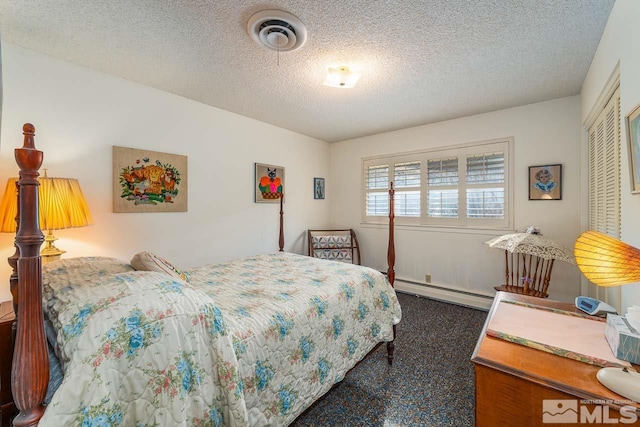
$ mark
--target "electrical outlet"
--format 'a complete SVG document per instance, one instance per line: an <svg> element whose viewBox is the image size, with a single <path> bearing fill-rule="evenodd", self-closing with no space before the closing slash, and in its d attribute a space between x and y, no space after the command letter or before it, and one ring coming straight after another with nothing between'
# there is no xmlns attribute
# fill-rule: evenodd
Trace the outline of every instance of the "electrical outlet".
<svg viewBox="0 0 640 427"><path fill-rule="evenodd" d="M427 283L431 283L431 274L425 274L425 282Z"/></svg>

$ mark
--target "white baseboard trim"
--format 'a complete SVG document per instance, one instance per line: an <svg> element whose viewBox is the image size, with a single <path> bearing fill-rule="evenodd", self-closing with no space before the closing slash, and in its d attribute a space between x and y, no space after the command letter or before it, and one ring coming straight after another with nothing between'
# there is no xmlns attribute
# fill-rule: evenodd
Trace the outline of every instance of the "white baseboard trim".
<svg viewBox="0 0 640 427"><path fill-rule="evenodd" d="M476 295L465 292L460 292L453 290L448 290L440 287L436 287L412 284L401 279L396 279L394 286L396 290L403 292L422 296L442 301L471 307L480 309L487 310L491 307L493 301L492 297L480 295Z"/></svg>

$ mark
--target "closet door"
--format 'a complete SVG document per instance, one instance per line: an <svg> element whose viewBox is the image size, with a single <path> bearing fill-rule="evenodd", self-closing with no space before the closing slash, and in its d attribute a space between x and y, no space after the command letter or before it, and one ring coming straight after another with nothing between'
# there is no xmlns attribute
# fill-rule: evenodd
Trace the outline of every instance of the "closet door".
<svg viewBox="0 0 640 427"><path fill-rule="evenodd" d="M611 97L588 132L589 144L589 229L598 231L616 238L620 238L621 211L620 192L621 159L620 152L620 96L618 87ZM594 284L596 297L620 309L620 288L598 288Z"/></svg>

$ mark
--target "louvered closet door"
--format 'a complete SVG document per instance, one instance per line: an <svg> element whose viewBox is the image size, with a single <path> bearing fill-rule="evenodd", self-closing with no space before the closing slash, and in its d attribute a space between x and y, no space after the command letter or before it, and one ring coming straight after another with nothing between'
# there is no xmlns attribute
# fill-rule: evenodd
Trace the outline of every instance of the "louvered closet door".
<svg viewBox="0 0 640 427"><path fill-rule="evenodd" d="M617 89L589 131L589 228L609 235L616 238L620 238L620 133L619 128L620 118L619 91Z"/></svg>
<svg viewBox="0 0 640 427"><path fill-rule="evenodd" d="M620 238L621 211L620 198L620 104L619 88L617 89L589 130L589 228L606 234L616 238ZM602 288L592 285L594 289L592 295L599 299L604 300L620 310L621 294L619 287L607 288Z"/></svg>

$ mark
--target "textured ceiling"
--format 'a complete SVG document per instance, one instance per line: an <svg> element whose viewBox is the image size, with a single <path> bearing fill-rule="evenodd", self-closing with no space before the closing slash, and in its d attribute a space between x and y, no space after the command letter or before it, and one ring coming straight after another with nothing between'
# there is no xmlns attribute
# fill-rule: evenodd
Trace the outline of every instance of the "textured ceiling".
<svg viewBox="0 0 640 427"><path fill-rule="evenodd" d="M2 40L7 42L317 138L332 142L433 122L578 94L615 0L311 0L305 1L183 0L0 0L0 26ZM253 13L266 9L282 9L298 17L308 28L308 41L300 50L279 54L257 45L246 33L246 22ZM354 89L334 89L322 85L328 66L346 65L362 69L362 78Z"/></svg>

